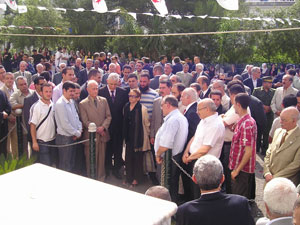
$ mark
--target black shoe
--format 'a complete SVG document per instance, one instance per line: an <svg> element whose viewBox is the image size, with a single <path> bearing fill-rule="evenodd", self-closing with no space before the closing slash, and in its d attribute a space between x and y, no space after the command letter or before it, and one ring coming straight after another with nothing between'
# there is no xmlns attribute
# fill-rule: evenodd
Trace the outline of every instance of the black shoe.
<svg viewBox="0 0 300 225"><path fill-rule="evenodd" d="M122 179L122 177L119 171L115 171L115 170L111 173L118 179Z"/></svg>
<svg viewBox="0 0 300 225"><path fill-rule="evenodd" d="M154 172L149 172L149 176L151 180L153 185L159 185L160 184L156 176L156 173Z"/></svg>

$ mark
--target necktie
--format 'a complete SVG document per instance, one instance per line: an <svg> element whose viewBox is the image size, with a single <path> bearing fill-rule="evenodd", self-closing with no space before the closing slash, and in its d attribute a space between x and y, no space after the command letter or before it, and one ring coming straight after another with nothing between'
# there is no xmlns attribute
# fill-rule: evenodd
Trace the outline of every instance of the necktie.
<svg viewBox="0 0 300 225"><path fill-rule="evenodd" d="M115 96L114 91L111 91L111 96L113 104L115 100Z"/></svg>
<svg viewBox="0 0 300 225"><path fill-rule="evenodd" d="M97 107L97 102L95 98L94 102L96 109Z"/></svg>
<svg viewBox="0 0 300 225"><path fill-rule="evenodd" d="M186 113L186 109L185 108L183 114L185 114Z"/></svg>
<svg viewBox="0 0 300 225"><path fill-rule="evenodd" d="M22 74L23 78L25 75L23 71Z"/></svg>
<svg viewBox="0 0 300 225"><path fill-rule="evenodd" d="M280 143L280 147L284 142L285 141L287 134L288 136L288 132L286 132L283 136Z"/></svg>

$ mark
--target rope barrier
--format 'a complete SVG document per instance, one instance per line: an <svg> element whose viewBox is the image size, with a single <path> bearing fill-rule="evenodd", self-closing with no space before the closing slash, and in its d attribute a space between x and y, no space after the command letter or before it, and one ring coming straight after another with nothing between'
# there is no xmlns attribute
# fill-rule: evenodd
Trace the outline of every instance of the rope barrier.
<svg viewBox="0 0 300 225"><path fill-rule="evenodd" d="M75 142L70 144L60 145L53 145L38 143L38 144L42 146L51 147L67 147L79 144L84 143L89 141L89 139L87 139L77 142Z"/></svg>
<svg viewBox="0 0 300 225"><path fill-rule="evenodd" d="M0 143L4 141L14 129L16 126L16 122L15 124L7 134L6 136L1 139L0 138Z"/></svg>
<svg viewBox="0 0 300 225"><path fill-rule="evenodd" d="M244 30L228 31L206 32L184 33L179 33L157 34L137 34L109 35L111 34L103 35L57 35L35 34L20 34L4 33L0 33L0 35L7 36L31 37L43 37L64 38L97 38L118 37L157 37L178 36L185 36L206 35L224 34L241 33L253 33L272 32L287 31L300 30L300 27L296 27L294 28L283 28L267 29L261 30L263 29L253 30Z"/></svg>
<svg viewBox="0 0 300 225"><path fill-rule="evenodd" d="M171 158L174 164L188 177L192 180L193 180L191 175L186 171L177 163L173 157Z"/></svg>

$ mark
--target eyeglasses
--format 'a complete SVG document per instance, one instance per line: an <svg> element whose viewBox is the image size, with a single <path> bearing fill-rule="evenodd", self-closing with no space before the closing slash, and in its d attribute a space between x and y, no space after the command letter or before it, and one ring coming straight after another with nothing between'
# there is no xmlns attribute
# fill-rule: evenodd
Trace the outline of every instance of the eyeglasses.
<svg viewBox="0 0 300 225"><path fill-rule="evenodd" d="M138 96L134 95L128 95L129 97L130 99L130 97L133 98L138 98Z"/></svg>

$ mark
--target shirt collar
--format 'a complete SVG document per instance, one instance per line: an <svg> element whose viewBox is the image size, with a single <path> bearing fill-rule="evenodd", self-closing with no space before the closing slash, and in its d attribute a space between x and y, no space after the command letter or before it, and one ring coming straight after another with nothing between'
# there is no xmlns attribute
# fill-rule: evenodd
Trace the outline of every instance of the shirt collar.
<svg viewBox="0 0 300 225"><path fill-rule="evenodd" d="M68 100L66 99L64 95L62 95L62 97L66 104L67 103L68 104L73 102L72 99Z"/></svg>
<svg viewBox="0 0 300 225"><path fill-rule="evenodd" d="M216 193L221 192L219 191L213 191L211 192L201 193L202 197L204 195Z"/></svg>
<svg viewBox="0 0 300 225"><path fill-rule="evenodd" d="M171 116L175 114L180 113L179 109L176 109L172 111L164 118L164 122L166 122Z"/></svg>
<svg viewBox="0 0 300 225"><path fill-rule="evenodd" d="M216 119L218 116L217 112L216 111L213 115L209 116L202 120L206 123L207 123L211 121L216 120Z"/></svg>
<svg viewBox="0 0 300 225"><path fill-rule="evenodd" d="M188 105L187 106L185 110L185 112L187 112L191 106L195 103L197 102L195 101L193 102Z"/></svg>
<svg viewBox="0 0 300 225"><path fill-rule="evenodd" d="M112 89L111 91L108 85L107 86L108 90L110 95L112 91ZM116 93L116 89L112 92Z"/></svg>
<svg viewBox="0 0 300 225"><path fill-rule="evenodd" d="M272 224L276 221L278 221L286 219L292 219L292 217L280 217L269 221L266 225L268 225Z"/></svg>
<svg viewBox="0 0 300 225"><path fill-rule="evenodd" d="M296 125L296 127L291 130L287 131L287 135L291 135L298 127L298 125Z"/></svg>

